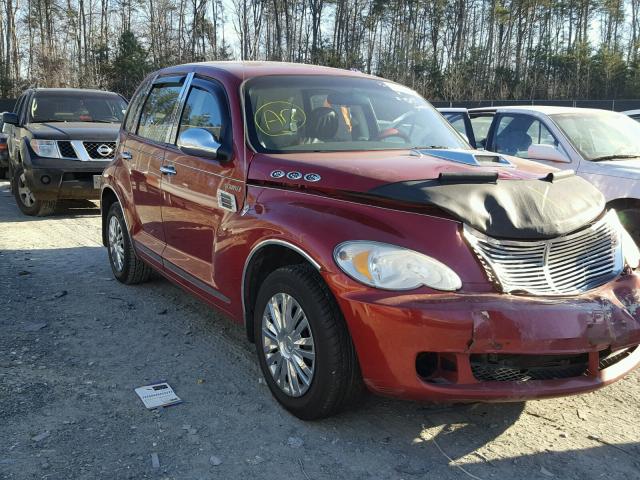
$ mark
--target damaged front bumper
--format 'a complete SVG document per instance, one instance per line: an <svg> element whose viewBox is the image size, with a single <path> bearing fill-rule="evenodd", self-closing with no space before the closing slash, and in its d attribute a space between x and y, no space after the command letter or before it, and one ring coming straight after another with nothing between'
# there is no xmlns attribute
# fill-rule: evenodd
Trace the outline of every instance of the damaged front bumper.
<svg viewBox="0 0 640 480"><path fill-rule="evenodd" d="M365 382L371 390L387 395L420 400L451 401L511 401L569 395L594 390L618 380L640 364L640 279L638 275L624 274L614 281L585 294L569 297L528 297L494 293L472 294L413 294L367 290L337 292L337 297L354 340Z"/></svg>

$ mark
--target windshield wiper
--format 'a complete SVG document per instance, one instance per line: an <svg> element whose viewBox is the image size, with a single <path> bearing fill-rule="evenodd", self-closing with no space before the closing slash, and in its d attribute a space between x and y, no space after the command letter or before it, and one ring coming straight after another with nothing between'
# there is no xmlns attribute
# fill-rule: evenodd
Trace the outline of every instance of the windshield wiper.
<svg viewBox="0 0 640 480"><path fill-rule="evenodd" d="M451 148L446 146L430 145L421 145L419 146L414 146L410 148L413 150L433 149L442 149L446 150Z"/></svg>
<svg viewBox="0 0 640 480"><path fill-rule="evenodd" d="M640 154L618 154L616 155L609 155L597 157L590 159L590 161L595 162L608 160L619 159L627 159L640 158Z"/></svg>

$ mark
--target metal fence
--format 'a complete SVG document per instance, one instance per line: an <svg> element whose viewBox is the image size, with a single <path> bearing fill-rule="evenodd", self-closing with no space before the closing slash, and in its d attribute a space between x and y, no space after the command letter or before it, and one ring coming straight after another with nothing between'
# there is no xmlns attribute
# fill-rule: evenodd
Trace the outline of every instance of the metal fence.
<svg viewBox="0 0 640 480"><path fill-rule="evenodd" d="M622 99L620 100L493 100L471 101L435 101L431 102L436 108L453 107L458 107L471 108L497 106L522 105L541 105L606 109L604 110L622 111L640 109L640 99Z"/></svg>
<svg viewBox="0 0 640 480"><path fill-rule="evenodd" d="M495 106L516 105L545 105L604 109L608 110L621 111L640 109L640 99L623 99L621 100L493 100L471 101L434 101L430 102L437 108L450 107L462 107L469 108ZM16 99L4 99L0 98L0 112L7 111L12 111L15 105Z"/></svg>

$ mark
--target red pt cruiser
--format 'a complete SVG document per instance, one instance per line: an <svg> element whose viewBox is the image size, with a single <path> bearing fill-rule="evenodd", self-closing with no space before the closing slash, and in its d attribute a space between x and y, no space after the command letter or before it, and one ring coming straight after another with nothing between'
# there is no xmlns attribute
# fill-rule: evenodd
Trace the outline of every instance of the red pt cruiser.
<svg viewBox="0 0 640 480"><path fill-rule="evenodd" d="M352 403L364 386L381 394L421 400L472 401L511 401L588 392L621 378L640 363L640 286L638 249L596 189L577 176L523 160L473 150L423 98L404 86L355 72L292 64L231 62L182 65L162 70L145 79L130 103L120 134L115 161L105 170L102 196L103 238L115 277L127 285L144 281L155 270L245 325L272 393L285 408L304 420L325 417Z"/></svg>

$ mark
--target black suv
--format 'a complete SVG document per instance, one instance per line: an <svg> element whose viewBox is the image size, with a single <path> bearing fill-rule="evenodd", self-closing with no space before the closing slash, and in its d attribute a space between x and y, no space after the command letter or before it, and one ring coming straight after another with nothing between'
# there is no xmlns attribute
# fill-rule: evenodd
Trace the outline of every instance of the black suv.
<svg viewBox="0 0 640 480"><path fill-rule="evenodd" d="M52 213L59 199L99 199L102 171L114 157L118 131L127 106L126 99L115 93L96 90L72 89L31 89L23 92L16 105L15 112L2 114L3 122L8 125L9 172L14 196L19 207L24 214L42 216Z"/></svg>

